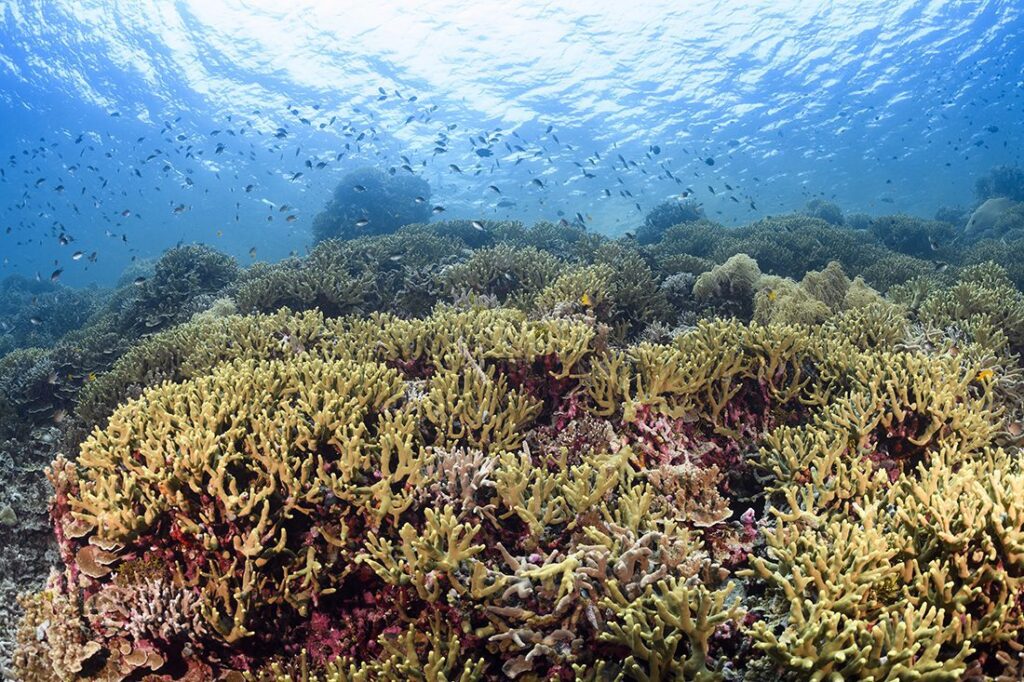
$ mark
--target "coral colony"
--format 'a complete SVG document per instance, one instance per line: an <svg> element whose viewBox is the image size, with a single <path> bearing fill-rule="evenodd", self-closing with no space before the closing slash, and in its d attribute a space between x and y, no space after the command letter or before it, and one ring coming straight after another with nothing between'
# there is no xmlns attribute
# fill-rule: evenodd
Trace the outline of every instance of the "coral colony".
<svg viewBox="0 0 1024 682"><path fill-rule="evenodd" d="M42 590L24 594L13 665L20 680L572 680L1020 680L1024 607L1024 476L1016 454L1024 434L1024 378L1017 358L1024 342L1024 272L997 243L1024 239L1024 214L1016 207L986 221L984 234L949 245L966 220L847 216L827 203L732 230L713 224L692 207L657 210L641 239L597 237L575 224L449 221L427 224L423 211L353 240L332 227L357 215L384 223L382 203L423 192L362 171L356 207L341 188L320 220L323 238L308 256L243 269L211 248L172 249L147 272L133 273L109 300L89 299L89 319L43 332L62 339L46 352L16 338L0 365L4 439L23 444L26 462L55 448L64 453L49 465L51 532L28 502L2 517L27 546L39 533L54 532L61 561Z"/></svg>

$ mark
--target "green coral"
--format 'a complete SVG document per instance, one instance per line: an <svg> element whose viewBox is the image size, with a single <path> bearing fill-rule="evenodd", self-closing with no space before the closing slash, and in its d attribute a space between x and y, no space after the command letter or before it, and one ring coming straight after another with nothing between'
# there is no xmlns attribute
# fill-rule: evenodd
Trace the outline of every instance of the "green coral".
<svg viewBox="0 0 1024 682"><path fill-rule="evenodd" d="M508 300L525 300L537 294L556 277L562 266L561 262L551 254L529 247L520 249L506 244L500 244L492 248L482 249L473 253L466 261L449 266L441 274L441 279L450 295L454 296L468 294L491 297L501 302Z"/></svg>

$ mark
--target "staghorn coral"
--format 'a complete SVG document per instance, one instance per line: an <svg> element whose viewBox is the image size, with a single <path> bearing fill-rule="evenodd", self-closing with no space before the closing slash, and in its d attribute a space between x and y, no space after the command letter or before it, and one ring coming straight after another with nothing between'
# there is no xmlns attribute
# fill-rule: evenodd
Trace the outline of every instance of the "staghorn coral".
<svg viewBox="0 0 1024 682"><path fill-rule="evenodd" d="M109 295L108 291L92 288L78 290L49 283L31 281L21 276L9 276L0 282L0 356L19 348L51 346L65 334L86 324L90 317L99 310Z"/></svg>
<svg viewBox="0 0 1024 682"><path fill-rule="evenodd" d="M786 215L763 219L744 227L724 232L711 257L720 262L737 253L745 253L757 261L763 272L799 280L809 270L821 269L834 260L839 262L847 273L856 275L888 252L873 241L870 235L832 225L822 219L801 215Z"/></svg>
<svg viewBox="0 0 1024 682"><path fill-rule="evenodd" d="M904 214L875 217L869 230L881 244L894 251L923 259L949 258L950 254L948 246L957 236L957 229L953 224L932 220L928 220Z"/></svg>
<svg viewBox="0 0 1024 682"><path fill-rule="evenodd" d="M828 260L796 282L762 274L748 291L790 288L823 313L799 319L766 313L766 324L707 319L661 343L622 344L634 325L667 324L666 291L685 313L689 288L664 286L656 250L548 231L558 249L578 250L579 263L526 251L556 268L503 289L506 276L481 276L478 295L419 319L370 310L398 312L386 298L418 281L441 283L452 268L502 271L496 253L521 254L530 230L487 224L496 241L475 262L457 228L443 235L422 224L388 237L324 243L311 264L368 279L365 302L353 308L201 316L145 339L107 374L85 382L75 420L94 428L74 464L59 459L49 472L56 490L52 513L65 571L26 604L17 668L25 678L337 680L344 679L735 679L763 674L790 679L1012 676L1020 637L1020 566L1024 489L1017 461L1022 382L1013 344L1017 294L998 267L967 268L952 288L933 278L895 289L904 307L893 305ZM401 304L411 314L453 294L442 287ZM281 271L299 270L316 268L296 258ZM319 306L300 292L296 307ZM25 368L46 358L28 353Z"/></svg>
<svg viewBox="0 0 1024 682"><path fill-rule="evenodd" d="M760 276L756 284L757 292L754 297L754 320L763 324L772 323L814 325L822 323L837 313L872 306L884 306L885 302L877 292L866 285L859 276L851 282L846 276L838 262L832 261L821 271L808 271L799 284L790 280L769 275Z"/></svg>
<svg viewBox="0 0 1024 682"><path fill-rule="evenodd" d="M1003 268L991 262L964 267L955 284L946 288L931 287L927 281L904 287L896 292L896 300L909 306L919 320L927 327L959 331L996 353L1018 353L1024 345L1024 295L1014 287Z"/></svg>
<svg viewBox="0 0 1024 682"><path fill-rule="evenodd" d="M936 277L942 272L943 264L931 262L898 253L888 253L881 256L873 263L863 268L860 274L867 284L882 292L887 292L894 286L903 284L917 277Z"/></svg>
<svg viewBox="0 0 1024 682"><path fill-rule="evenodd" d="M238 275L238 267L234 259L206 246L196 245L185 245L167 251L155 265L153 276L140 284L122 287L113 301L119 306L115 313L116 327L135 336L151 333L188 318L192 314L184 311L193 298L206 294L214 294L235 280Z"/></svg>
<svg viewBox="0 0 1024 682"><path fill-rule="evenodd" d="M53 510L63 553L70 565L65 590L86 590L84 642L102 643L106 671L170 665L190 669L185 650L226 671L241 650L255 665L261 660L250 644L282 636L317 653L316 666L339 665L344 655L361 657L352 666L384 665L389 647L385 619L368 621L357 646L313 642L328 627L345 633L344 616L398 603L408 624L444 615L459 621L484 659L501 656L507 673L622 666L615 656L564 642L567 628L650 620L643 589L677 570L694 576L717 549L709 533L724 526L730 514L717 495L684 500L681 491L720 482L720 469L680 461L664 471L598 428L586 454L569 449L570 440L533 454L524 442L547 443L543 429L585 418L587 402L571 372L595 352L593 328L568 321L530 321L510 310L441 310L425 321L343 319L334 322L306 312L304 325L324 327L306 347L291 349L264 331L296 314L281 312L245 336L232 334L246 318L201 319L192 328L217 325L243 349L195 350L170 364L177 382L155 385L121 407L83 444L77 466L58 464L52 471L58 497ZM682 631L693 654L685 668L713 672L717 664L706 643L731 610L689 626L683 609L678 619L656 626L665 653L679 647ZM129 605L150 601L194 608L203 618L160 623ZM673 671L677 662L646 658L634 665ZM393 596L376 607L359 596L367 590ZM477 456L449 459L463 448L481 448ZM559 428L575 439L588 431Z"/></svg>
<svg viewBox="0 0 1024 682"><path fill-rule="evenodd" d="M531 247L518 249L506 244L500 244L495 247L476 251L466 261L446 267L439 275L448 293L453 296L467 292L479 296L494 296L501 302L508 300L528 300L538 293L554 279L561 267L560 261L551 255Z"/></svg>

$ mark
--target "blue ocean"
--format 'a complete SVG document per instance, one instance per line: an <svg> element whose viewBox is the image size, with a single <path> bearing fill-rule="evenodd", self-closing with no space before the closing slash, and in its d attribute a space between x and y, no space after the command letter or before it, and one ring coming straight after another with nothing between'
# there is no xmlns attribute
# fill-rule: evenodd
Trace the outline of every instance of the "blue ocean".
<svg viewBox="0 0 1024 682"><path fill-rule="evenodd" d="M1010 0L704 0L339 1L318 0L0 0L0 672L10 680L767 680L1024 680L1024 4Z"/></svg>

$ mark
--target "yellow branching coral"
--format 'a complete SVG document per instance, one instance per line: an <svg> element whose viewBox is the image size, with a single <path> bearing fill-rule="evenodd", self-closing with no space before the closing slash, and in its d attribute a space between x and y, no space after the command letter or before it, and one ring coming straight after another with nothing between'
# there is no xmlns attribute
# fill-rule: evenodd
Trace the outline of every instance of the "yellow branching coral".
<svg viewBox="0 0 1024 682"><path fill-rule="evenodd" d="M977 349L955 354L895 308L830 265L800 285L830 312L821 326L705 320L666 343L621 344L589 315L534 319L524 309L442 305L423 320L381 315L326 319L318 312L200 318L149 340L105 380L96 412L120 389L132 395L83 443L76 467L61 459L53 469L55 522L67 576L27 604L21 668L103 680L93 667L137 676L185 671L194 678L321 681L393 679L724 679L744 666L795 679L953 679L959 675L1008 672L1024 627L1024 482L1014 449L999 450L1010 432L1004 405L1021 384L1011 355ZM538 301L557 300L613 273L596 265L545 278ZM31 641L49 616L76 623ZM154 604L178 615L162 623Z"/></svg>
<svg viewBox="0 0 1024 682"><path fill-rule="evenodd" d="M435 443L444 448L462 446L498 451L516 449L523 436L524 429L539 411L541 405L538 401L509 388L507 378L496 374L494 368L483 369L469 358L458 371L444 370L434 376L420 405L425 421L439 430Z"/></svg>
<svg viewBox="0 0 1024 682"><path fill-rule="evenodd" d="M713 591L698 583L691 585L681 579L669 578L648 586L639 598L629 599L619 590L615 580L609 584L609 596L603 603L614 615L607 632L600 637L604 641L624 645L630 652L624 663L624 669L632 679L645 680L683 679L705 682L723 679L721 675L708 668L709 638L718 626L734 617L735 607L727 604L731 588L727 587Z"/></svg>

